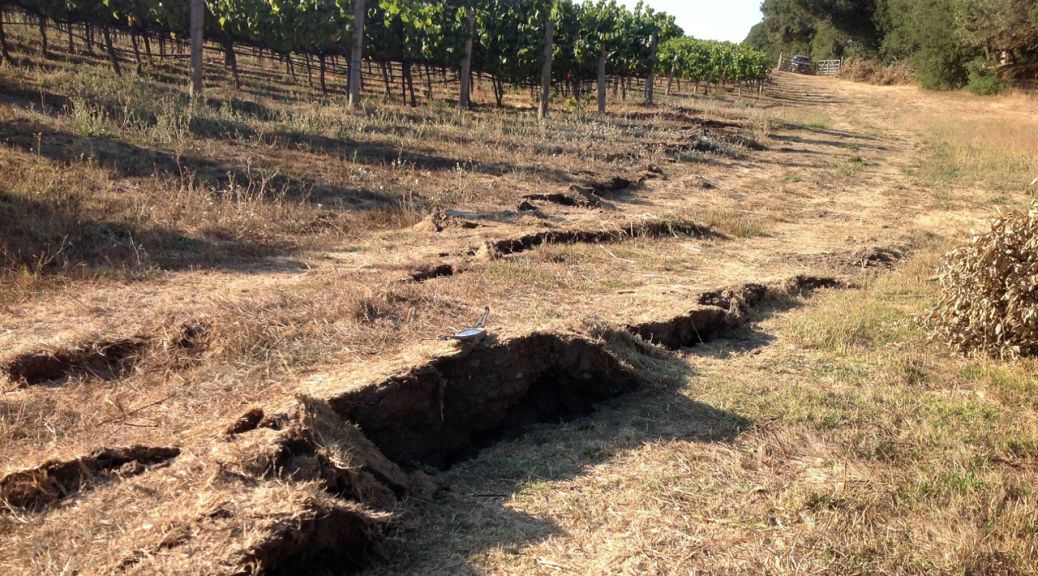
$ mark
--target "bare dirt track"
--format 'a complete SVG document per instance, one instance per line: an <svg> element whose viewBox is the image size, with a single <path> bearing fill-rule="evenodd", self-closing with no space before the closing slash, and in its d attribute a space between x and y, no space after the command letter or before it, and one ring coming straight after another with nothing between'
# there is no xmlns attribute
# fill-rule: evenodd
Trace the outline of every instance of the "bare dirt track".
<svg viewBox="0 0 1038 576"><path fill-rule="evenodd" d="M867 411L841 394L882 359L845 353L819 359L810 314L826 309L855 321L854 303L839 298L896 271L917 253L963 235L990 211L991 196L933 172L932 128L950 115L978 122L994 117L1030 122L1034 102L969 98L779 73L763 99L675 98L660 108L622 111L609 122L665 126L666 137L624 144L655 149L658 162L615 163L608 174L573 173L570 182L547 181L446 203L421 223L360 234L356 239L223 267L166 269L139 278L86 280L0 307L3 457L0 461L0 571L6 574L313 573L423 574L929 572L1026 572L1026 533L984 556L969 556L970 542L934 532L932 550L905 551L902 543L915 528L898 523L899 505L868 494L902 493L892 478L908 472L845 447L839 430ZM435 340L475 319L486 304L491 307L491 339L471 347ZM846 539L830 536L843 518L861 519ZM1034 471L1034 454L1025 451L1014 464L1021 475ZM1023 491L1004 507L1031 506ZM461 175L492 187L495 175ZM862 424L862 437L884 435Z"/></svg>

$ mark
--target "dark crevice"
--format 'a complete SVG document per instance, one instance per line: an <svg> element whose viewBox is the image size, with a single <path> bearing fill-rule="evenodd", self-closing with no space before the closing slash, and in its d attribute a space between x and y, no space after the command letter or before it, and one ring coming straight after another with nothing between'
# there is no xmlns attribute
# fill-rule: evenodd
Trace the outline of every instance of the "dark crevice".
<svg viewBox="0 0 1038 576"><path fill-rule="evenodd" d="M603 205L602 199L593 192L584 192L575 187L573 191L569 193L547 193L529 194L522 196L525 201L536 201L547 202L567 207L592 208L597 208Z"/></svg>
<svg viewBox="0 0 1038 576"><path fill-rule="evenodd" d="M497 443L517 438L539 424L567 422L594 414L595 408L656 381L644 362L650 357L661 359L667 354L645 341L676 349L719 337L723 330L747 321L752 311L771 300L843 285L838 280L823 277L797 276L781 284L750 284L705 292L696 297L698 307L673 319L630 326L599 339L573 334L540 332L500 341L493 340L432 360L370 386L352 387L346 392L318 398L300 398L298 406L271 413L251 408L229 427L227 442L255 441L262 452L248 459L258 467L239 472L245 478L319 483L324 489L289 522L275 526L246 552L259 574L285 574L327 571L345 573L363 566L376 553L371 547L383 532L385 517L371 510L397 510L403 500L430 498L441 486L417 469L428 467L446 469Z"/></svg>
<svg viewBox="0 0 1038 576"><path fill-rule="evenodd" d="M456 272L454 266L449 264L423 266L411 272L408 279L413 282L424 282L436 278L453 276Z"/></svg>
<svg viewBox="0 0 1038 576"><path fill-rule="evenodd" d="M610 243L629 238L648 237L654 238L671 236L675 237L684 236L706 238L724 238L724 236L705 226L689 222L655 221L631 224L623 228L608 230L551 230L528 234L520 237L485 242L480 248L470 250L470 253L483 255L489 257L498 257L530 250L544 244Z"/></svg>
<svg viewBox="0 0 1038 576"><path fill-rule="evenodd" d="M332 408L344 418L357 424L390 460L406 466L424 465L445 469L455 462L472 457L482 449L502 439L518 435L528 426L538 422L556 422L588 414L593 405L638 388L642 382L638 376L600 343L581 338L545 333L537 333L506 342L475 349L463 355L440 358L381 384L331 399Z"/></svg>
<svg viewBox="0 0 1038 576"><path fill-rule="evenodd" d="M694 346L712 340L719 331L728 326L728 314L726 310L718 307L710 306L703 307L667 320L649 322L628 326L628 330L645 340L669 349L677 349Z"/></svg>
<svg viewBox="0 0 1038 576"><path fill-rule="evenodd" d="M132 446L128 448L103 448L76 459L64 461L49 461L36 468L14 472L0 479L0 498L11 508L29 511L38 511L52 506L65 498L95 487L115 478L123 478L140 474L153 467L166 463L179 455L180 449L173 447Z"/></svg>
<svg viewBox="0 0 1038 576"><path fill-rule="evenodd" d="M592 180L582 185L571 186L571 191L585 193L591 193L603 197L607 197L634 188L643 184L647 181L665 177L664 171L658 166L650 165L639 174L628 177L622 176L615 176L602 180Z"/></svg>
<svg viewBox="0 0 1038 576"><path fill-rule="evenodd" d="M339 574L355 572L369 563L373 543L381 531L381 525L361 511L350 507L328 503L313 503L311 508L299 518L286 518L273 528L273 536L259 542L250 552L254 565L271 567L259 573L267 576L281 576L328 573Z"/></svg>
<svg viewBox="0 0 1038 576"><path fill-rule="evenodd" d="M787 296L804 295L818 289L843 287L844 283L834 278L802 275L797 275L778 285L770 286L754 283L704 292L696 300L700 307L670 319L630 325L626 328L643 339L673 350L697 346L718 338L726 330L745 324L750 314L767 301Z"/></svg>
<svg viewBox="0 0 1038 576"><path fill-rule="evenodd" d="M54 381L60 381L73 376L90 374L103 379L117 378L131 368L147 344L146 340L139 338L130 338L89 343L78 347L51 352L45 351L32 352L18 356L8 362L4 369L8 378L14 382L29 385L36 385Z"/></svg>
<svg viewBox="0 0 1038 576"><path fill-rule="evenodd" d="M264 418L264 410L260 408L254 408L249 410L241 416L224 431L228 435L236 435L251 431L256 429Z"/></svg>
<svg viewBox="0 0 1038 576"><path fill-rule="evenodd" d="M202 352L208 345L211 334L211 325L203 321L192 321L180 325L172 335L158 343L156 338L144 336L94 341L55 350L38 350L18 355L4 363L0 369L10 381L18 385L39 385L51 383L60 383L77 376L91 376L105 380L112 380L125 376L142 360L149 346L158 345L165 350L172 350L190 354Z"/></svg>

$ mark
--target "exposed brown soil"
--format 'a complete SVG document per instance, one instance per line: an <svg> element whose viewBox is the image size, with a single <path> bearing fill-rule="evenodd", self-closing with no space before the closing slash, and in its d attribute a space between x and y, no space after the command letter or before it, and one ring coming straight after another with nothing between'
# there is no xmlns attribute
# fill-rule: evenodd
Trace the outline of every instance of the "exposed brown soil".
<svg viewBox="0 0 1038 576"><path fill-rule="evenodd" d="M551 230L528 234L519 237L485 242L481 247L472 249L469 252L489 259L504 256L533 249L544 244L571 244L584 243L593 244L614 242L629 238L687 237L710 238L723 238L723 236L708 227L689 222L663 221L650 221L630 224L619 229L601 230Z"/></svg>
<svg viewBox="0 0 1038 576"><path fill-rule="evenodd" d="M662 169L656 166L651 166L633 176L615 176L604 179L592 179L580 184L572 184L566 192L536 193L522 195L524 201L520 206L519 210L533 210L537 207L531 202L545 202L566 207L573 207L589 209L604 208L616 208L605 200L620 193L629 191L643 184L647 181L663 177L664 173Z"/></svg>
<svg viewBox="0 0 1038 576"><path fill-rule="evenodd" d="M526 201L532 201L547 202L567 207L596 208L603 206L603 200L593 192L586 192L575 186L573 191L569 193L548 193L528 194L523 196Z"/></svg>
<svg viewBox="0 0 1038 576"><path fill-rule="evenodd" d="M457 271L453 265L445 263L445 264L423 266L411 272L409 277L412 282L423 282L434 278L445 277L454 275Z"/></svg>
<svg viewBox="0 0 1038 576"><path fill-rule="evenodd" d="M792 256L792 260L815 266L825 266L833 268L858 271L873 269L879 269L890 270L907 257L907 250L902 247L880 246L873 246L852 250L831 251L813 255L799 254Z"/></svg>
<svg viewBox="0 0 1038 576"><path fill-rule="evenodd" d="M611 194L622 192L641 185L651 180L666 178L666 173L662 167L654 165L649 165L640 171L628 176L615 176L601 180L591 180L581 185L575 185L570 188L574 190L579 189L585 190L589 189L599 195L607 197Z"/></svg>
<svg viewBox="0 0 1038 576"><path fill-rule="evenodd" d="M131 368L138 357L148 344L147 340L142 338L129 338L93 342L70 348L56 351L37 351L18 356L7 362L3 369L8 378L14 382L29 385L35 385L64 379L71 376L88 374L104 379L113 378Z"/></svg>
<svg viewBox="0 0 1038 576"><path fill-rule="evenodd" d="M552 421L587 414L593 404L636 389L640 381L627 366L601 344L580 336L545 333L536 333L439 359L371 387L330 399L330 404L344 418L356 423L390 459L407 465L424 464L444 469L456 460L472 456L480 449L513 431L538 422Z"/></svg>
<svg viewBox="0 0 1038 576"><path fill-rule="evenodd" d="M17 471L0 478L0 498L8 507L28 511L38 511L56 504L66 498L115 478L123 478L140 474L157 465L163 464L179 455L180 449L173 447L132 446L127 448L104 448L72 460L58 461L49 461L33 469Z"/></svg>
<svg viewBox="0 0 1038 576"><path fill-rule="evenodd" d="M183 324L174 336L172 340L172 346L181 350L188 351L198 351L202 350L206 347L208 338L211 336L212 327L208 322L202 321L191 321Z"/></svg>
<svg viewBox="0 0 1038 576"><path fill-rule="evenodd" d="M0 368L7 379L18 385L39 385L49 383L59 383L69 378L83 376L90 376L104 380L116 379L124 376L133 369L148 351L149 347L161 348L167 351L191 355L205 350L211 335L211 325L204 321L190 321L182 324L165 337L136 336L127 338L103 339L50 350L37 350L16 355L2 364Z"/></svg>
<svg viewBox="0 0 1038 576"><path fill-rule="evenodd" d="M808 293L821 288L839 288L845 285L835 278L808 276L796 276L786 281L769 286L753 283L703 293L697 299L699 307L671 319L647 322L628 326L628 330L646 340L670 349L691 347L713 340L724 330L740 325L748 320L752 311L769 301Z"/></svg>
<svg viewBox="0 0 1038 576"><path fill-rule="evenodd" d="M244 433L256 429L265 416L263 408L253 408L246 412L226 428L226 435L234 435Z"/></svg>
<svg viewBox="0 0 1038 576"><path fill-rule="evenodd" d="M767 146L753 139L743 136L720 134L708 132L689 137L687 141L669 143L666 148L671 156L677 157L690 152L719 155L733 157L738 156L743 149L758 152L767 150Z"/></svg>
<svg viewBox="0 0 1038 576"><path fill-rule="evenodd" d="M742 124L735 122L714 119L694 118L690 118L693 127L699 127L713 129L742 128Z"/></svg>
<svg viewBox="0 0 1038 576"><path fill-rule="evenodd" d="M877 267L892 268L905 257L904 251L896 248L874 247L875 248L864 249L854 254L854 262L863 268Z"/></svg>
<svg viewBox="0 0 1038 576"><path fill-rule="evenodd" d="M477 228L479 224L471 220L461 218L447 211L441 210L437 210L427 216L412 228L417 231L428 232L441 232L449 228L457 228L468 229Z"/></svg>
<svg viewBox="0 0 1038 576"><path fill-rule="evenodd" d="M369 552L384 530L384 517L361 505L321 494L310 494L300 497L293 494L282 494L280 499L273 501L265 500L271 495L253 487L241 487L242 498L234 502L218 503L199 514L168 525L165 533L146 546L134 543L138 547L109 566L99 567L97 574L136 574L177 573L183 559L208 558L206 573L234 575L247 573L271 575L308 574L327 569L340 573L350 573L367 564ZM251 527L249 537L244 542L240 527L244 521Z"/></svg>
<svg viewBox="0 0 1038 576"><path fill-rule="evenodd" d="M364 565L372 547L385 529L385 511L395 509L402 500L430 498L441 486L422 472L406 472L417 467L446 468L499 441L517 437L534 424L560 422L589 415L595 406L641 388L654 377L643 371L641 355L654 353L621 333L607 333L602 337L556 332L536 332L453 351L373 383L358 386L345 383L288 405L252 408L226 426L226 439L215 442L212 455L202 460L230 481L241 483L245 494L257 493L268 482L300 487L316 483L326 496L311 495L293 504L297 517L263 522L251 543L245 548L227 534L228 523L249 513L251 495L235 506L220 506L187 520L145 549L138 549L121 559L115 568L120 572L145 574L173 557L201 550L212 555L212 547L224 543L225 568L218 573L233 573L234 567L250 562L262 574L306 573L328 567L339 571ZM670 332L646 325L631 328L632 332L669 347L689 346L686 317L695 318L699 335L712 334L750 318L745 314L771 296L836 285L831 279L799 277L767 287L755 284L703 294L702 307L687 315L658 323Z"/></svg>
<svg viewBox="0 0 1038 576"><path fill-rule="evenodd" d="M374 385L327 400L341 417L356 424L391 460L406 465L425 464L443 469L501 438L508 437L534 423L564 420L590 413L593 405L639 388L642 379L602 342L580 336L550 333L536 333L464 351L457 355L440 358ZM748 313L769 298L799 294L816 288L841 286L834 278L796 277L772 287L755 284L705 293L698 299L702 307L672 319L631 326L627 329L640 337L672 349L691 346L712 338L720 331L745 322Z"/></svg>

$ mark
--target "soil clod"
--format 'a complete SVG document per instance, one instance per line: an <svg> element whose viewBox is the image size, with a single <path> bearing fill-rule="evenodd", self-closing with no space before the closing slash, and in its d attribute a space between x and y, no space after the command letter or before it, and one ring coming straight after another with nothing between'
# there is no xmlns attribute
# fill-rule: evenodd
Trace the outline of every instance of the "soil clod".
<svg viewBox="0 0 1038 576"><path fill-rule="evenodd" d="M257 428L264 417L264 410L260 408L254 408L249 410L239 418L226 429L226 435L232 435L241 434L253 430Z"/></svg>
<svg viewBox="0 0 1038 576"><path fill-rule="evenodd" d="M855 263L862 268L871 268L875 267L892 268L904 257L904 252L895 248L876 247L858 251L854 256Z"/></svg>
<svg viewBox="0 0 1038 576"><path fill-rule="evenodd" d="M182 325L175 343L177 348L188 351L197 351L205 348L207 338L211 335L211 327L209 323L202 321L192 321Z"/></svg>
<svg viewBox="0 0 1038 576"><path fill-rule="evenodd" d="M459 228L470 229L477 228L479 224L468 219L463 218L451 211L447 210L437 210L432 213L413 226L413 230L428 232L441 232L449 228Z"/></svg>

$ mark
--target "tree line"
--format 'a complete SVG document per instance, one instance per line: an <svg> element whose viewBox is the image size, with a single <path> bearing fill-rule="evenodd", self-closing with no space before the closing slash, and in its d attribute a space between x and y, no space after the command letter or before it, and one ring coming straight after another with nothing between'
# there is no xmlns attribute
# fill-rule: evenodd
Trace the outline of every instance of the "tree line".
<svg viewBox="0 0 1038 576"><path fill-rule="evenodd" d="M909 60L922 86L938 89L954 88L980 81L998 65L1038 62L1038 3L1034 0L764 0L762 5L763 21L752 29L745 43L775 56L780 52L806 54L818 59L849 57L877 58L887 62Z"/></svg>

